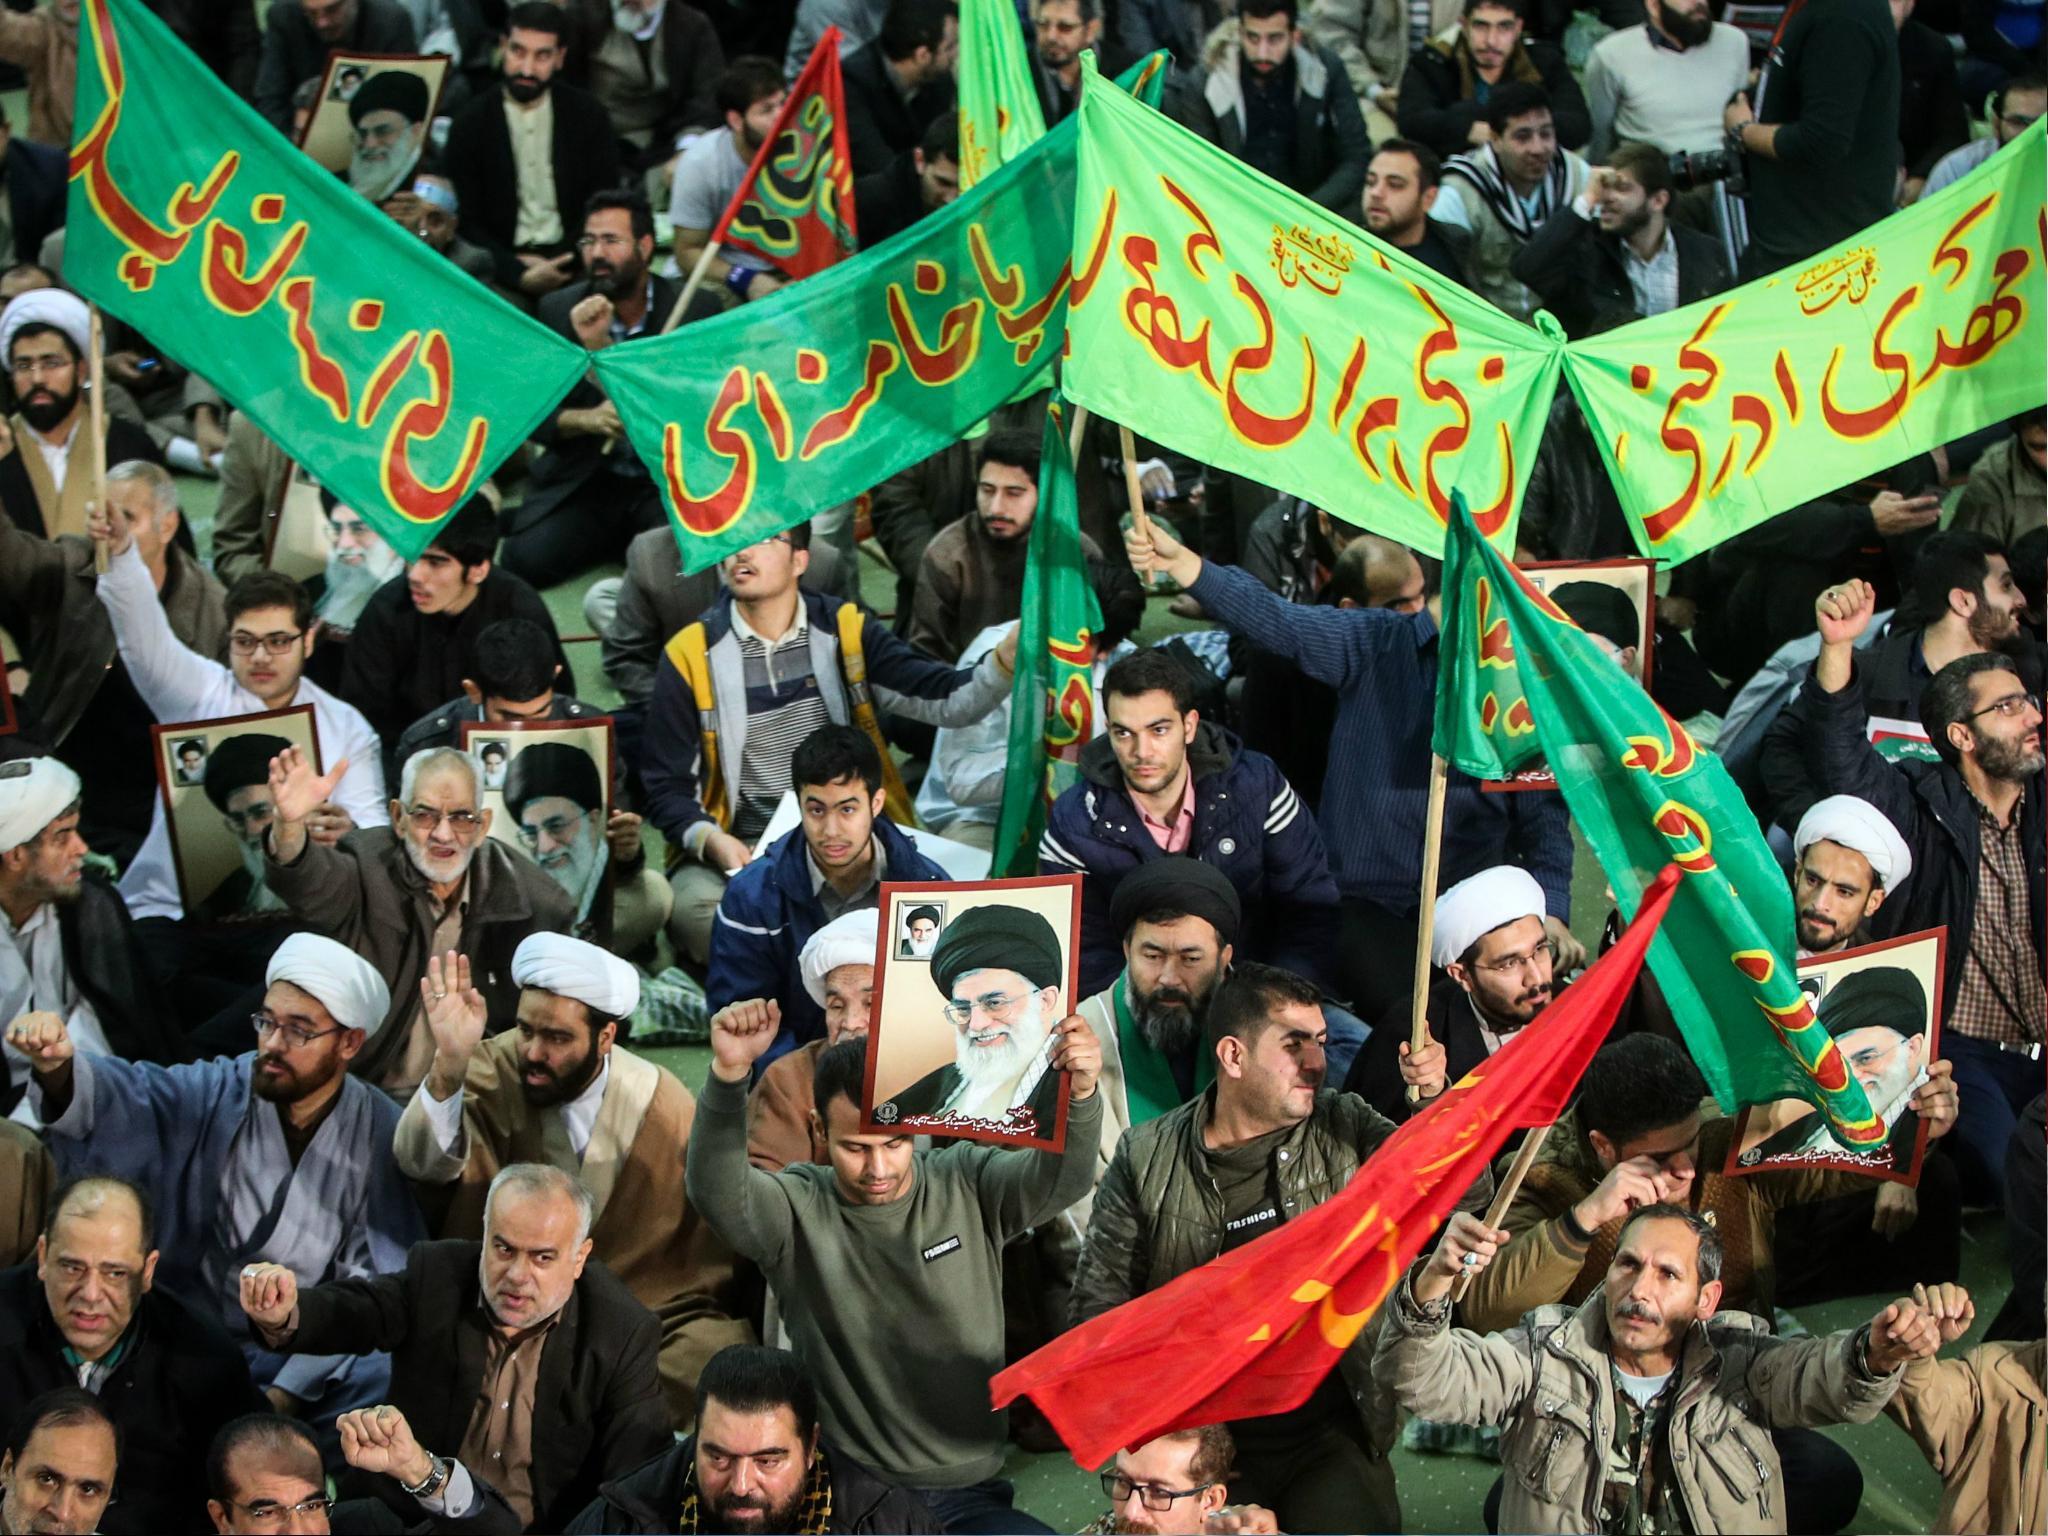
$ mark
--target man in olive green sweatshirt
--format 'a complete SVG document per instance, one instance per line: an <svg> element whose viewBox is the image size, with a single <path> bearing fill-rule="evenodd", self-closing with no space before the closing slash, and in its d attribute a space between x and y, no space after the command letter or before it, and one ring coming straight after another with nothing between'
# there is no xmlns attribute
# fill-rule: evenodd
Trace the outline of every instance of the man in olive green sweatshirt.
<svg viewBox="0 0 2048 1536"><path fill-rule="evenodd" d="M781 1017L774 1001L748 1001L726 1007L711 1021L712 1068L697 1106L686 1163L689 1200L727 1244L759 1266L777 1293L793 1346L817 1383L823 1427L834 1444L887 1478L920 1492L949 1532L1040 1532L1052 1529L1013 1507L1011 1485L1001 1479L1007 1416L990 1408L988 1379L1005 1365L1001 1253L1005 1244L1083 1198L1093 1185L1099 1139L1101 1045L1084 1019L1071 1015L1059 1025L1050 1067L1068 1073L1070 1105L1064 1153L1051 1153L956 1142L918 1153L911 1136L859 1134L866 1041L845 1041L820 1055L814 1081L818 1135L828 1148L828 1164L794 1164L775 1174L755 1169L747 1157L746 1087L752 1065L775 1039Z"/></svg>

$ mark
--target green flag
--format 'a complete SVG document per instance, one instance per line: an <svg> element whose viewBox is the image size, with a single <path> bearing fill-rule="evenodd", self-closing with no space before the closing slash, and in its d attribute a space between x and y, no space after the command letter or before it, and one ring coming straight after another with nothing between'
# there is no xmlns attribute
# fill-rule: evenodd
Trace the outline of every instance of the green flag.
<svg viewBox="0 0 2048 1536"><path fill-rule="evenodd" d="M663 491L688 572L703 570L728 554L861 494L896 472L950 446L999 405L1045 380L1065 335L1077 125L1070 118L981 183L894 238L765 299L661 336L630 341L595 354L597 375L622 417L630 441ZM1157 53L1120 78L1156 91L1164 78Z"/></svg>
<svg viewBox="0 0 2048 1536"><path fill-rule="evenodd" d="M997 168L1010 162L1047 132L1015 7L1007 0L962 0L959 21L959 52L957 72L958 162L960 185L964 191Z"/></svg>
<svg viewBox="0 0 2048 1536"><path fill-rule="evenodd" d="M1077 778L1080 751L1094 735L1093 642L1103 623L1084 557L1069 437L1071 410L1056 393L1047 411L1038 482L1038 499L1027 554L1003 796L990 871L999 877L1035 874L1036 853L1050 803Z"/></svg>
<svg viewBox="0 0 2048 1536"><path fill-rule="evenodd" d="M1200 461L1303 497L1334 515L1433 554L1440 550L1451 487L1462 487L1485 535L1511 549L1522 490L1544 428L1559 366L1563 338L1525 325L1166 118L1112 92L1084 90L1067 367L1062 381L1072 400Z"/></svg>
<svg viewBox="0 0 2048 1536"><path fill-rule="evenodd" d="M208 71L139 0L87 0L81 21L64 270L66 282L201 372L290 455L409 559L560 400L589 362L582 348L511 308L294 148Z"/></svg>
<svg viewBox="0 0 2048 1536"><path fill-rule="evenodd" d="M1812 259L1696 304L1571 344L1564 361L1643 553L1674 562L1689 558L1779 512L2043 403L2048 329L2043 263L2048 127L2038 123L1970 175Z"/></svg>
<svg viewBox="0 0 2048 1536"><path fill-rule="evenodd" d="M1632 913L1661 869L1674 862L1686 873L1650 951L1650 962L1695 1061L1723 1109L1798 1096L1818 1107L1838 1141L1854 1150L1881 1144L1888 1133L1798 985L1790 951L1795 919L1788 886L1749 810L1716 756L1702 751L1621 667L1482 538L1459 503L1449 530L1442 581L1441 658L1433 750L1463 772L1497 779L1539 753L1545 757L1625 913Z"/></svg>

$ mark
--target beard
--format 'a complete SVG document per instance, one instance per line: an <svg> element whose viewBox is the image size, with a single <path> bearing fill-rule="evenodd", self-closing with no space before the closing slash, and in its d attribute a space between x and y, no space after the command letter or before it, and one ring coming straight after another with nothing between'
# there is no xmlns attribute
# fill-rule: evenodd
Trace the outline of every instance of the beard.
<svg viewBox="0 0 2048 1536"><path fill-rule="evenodd" d="M2044 755L2038 747L2028 748L2023 741L2008 741L1986 734L1980 736L1976 750L1979 765L1988 776L2009 783L2017 783L2042 772L2044 767Z"/></svg>
<svg viewBox="0 0 2048 1536"><path fill-rule="evenodd" d="M326 563L322 594L316 615L329 628L350 630L376 591L404 569L404 560L393 550L380 542L377 548L355 552L355 560L338 550L330 554Z"/></svg>
<svg viewBox="0 0 2048 1536"><path fill-rule="evenodd" d="M2014 656L2024 647L2020 637L2020 627L2017 616L2013 611L1996 609L1981 601L1968 617L1967 630L1972 641L1986 650Z"/></svg>
<svg viewBox="0 0 2048 1536"><path fill-rule="evenodd" d="M528 1105L539 1109L573 1101L588 1089L603 1065L603 1059L593 1045L583 1057L565 1069L558 1071L537 1063L522 1063L520 1089ZM546 1083L536 1084L526 1078L528 1071L544 1071L549 1075Z"/></svg>
<svg viewBox="0 0 2048 1536"><path fill-rule="evenodd" d="M1199 1040L1218 981L1213 977L1197 994L1175 987L1160 987L1147 994L1127 980L1127 999L1142 1037L1152 1048L1167 1056L1178 1056L1193 1051Z"/></svg>
<svg viewBox="0 0 2048 1536"><path fill-rule="evenodd" d="M608 262L595 262L587 269L590 291L617 301L630 293L644 282L646 268L636 259L629 263L616 266Z"/></svg>
<svg viewBox="0 0 2048 1536"><path fill-rule="evenodd" d="M1031 1059L1042 1047L1049 1032L1045 1021L1042 998L1034 994L1015 1020L1006 1026L1006 1037L1000 1046L975 1046L970 1032L956 1030L956 1065L965 1086L979 1090L1008 1083L1020 1077Z"/></svg>
<svg viewBox="0 0 2048 1536"><path fill-rule="evenodd" d="M552 81L520 76L508 76L504 81L504 91L514 102L525 105L536 101L549 90Z"/></svg>
<svg viewBox="0 0 2048 1536"><path fill-rule="evenodd" d="M1710 39L1714 23L1711 15L1706 12L1683 14L1668 10L1663 13L1662 31L1674 42L1688 49L1700 46Z"/></svg>
<svg viewBox="0 0 2048 1536"><path fill-rule="evenodd" d="M700 1500L700 1530L717 1533L763 1533L793 1531L799 1528L801 1508L806 1489L802 1484L788 1499L778 1506L758 1493L745 1496L727 1496L716 1501Z"/></svg>
<svg viewBox="0 0 2048 1536"><path fill-rule="evenodd" d="M298 1102L324 1087L333 1079L339 1069L338 1062L328 1061L320 1071L310 1075L300 1073L280 1056L269 1052L260 1052L252 1068L251 1087L256 1096L274 1104L289 1104ZM263 1070L274 1063L282 1068L281 1073L273 1075Z"/></svg>
<svg viewBox="0 0 2048 1536"><path fill-rule="evenodd" d="M607 850L596 826L595 812L585 816L578 838L568 847L550 854L540 867L576 901L578 922L587 916L605 871Z"/></svg>
<svg viewBox="0 0 2048 1536"><path fill-rule="evenodd" d="M350 187L371 202L382 204L409 176L419 158L419 145L414 144L388 150L359 150L352 155L348 176Z"/></svg>
<svg viewBox="0 0 2048 1536"><path fill-rule="evenodd" d="M79 390L75 385L72 390L60 395L47 391L37 391L20 402L19 411L25 421L39 433L46 433L63 421L77 406L80 396Z"/></svg>
<svg viewBox="0 0 2048 1536"><path fill-rule="evenodd" d="M473 844L463 848L451 862L452 867L445 871L435 869L422 845L407 837L404 841L408 859L421 875L433 883L450 883L460 879L465 875L474 857L478 844Z"/></svg>
<svg viewBox="0 0 2048 1536"><path fill-rule="evenodd" d="M1796 935L1800 947L1813 954L1839 946L1853 933L1853 929L1846 931L1814 913L1802 911L1797 914Z"/></svg>

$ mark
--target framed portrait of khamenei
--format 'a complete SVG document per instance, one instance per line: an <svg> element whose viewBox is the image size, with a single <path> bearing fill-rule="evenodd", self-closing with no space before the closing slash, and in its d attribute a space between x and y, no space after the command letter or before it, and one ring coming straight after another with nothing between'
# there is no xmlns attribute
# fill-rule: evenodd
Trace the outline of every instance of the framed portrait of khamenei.
<svg viewBox="0 0 2048 1536"><path fill-rule="evenodd" d="M354 189L378 205L401 186L410 186L410 175L428 146L428 135L450 60L441 55L377 55L332 53L298 146L326 170L346 177Z"/></svg>
<svg viewBox="0 0 2048 1536"><path fill-rule="evenodd" d="M610 862L606 831L610 811L614 753L613 720L607 715L572 719L500 723L468 721L461 726L461 745L482 763L482 806L491 813L490 835L536 863L563 887L576 904L576 922L610 931Z"/></svg>
<svg viewBox="0 0 2048 1536"><path fill-rule="evenodd" d="M1537 562L1520 568L1530 581L1617 662L1631 679L1648 689L1654 643L1655 561L1636 557L1583 562ZM1543 762L1531 762L1508 780L1482 781L1481 788L1490 792L1557 788L1554 775Z"/></svg>
<svg viewBox="0 0 2048 1536"><path fill-rule="evenodd" d="M1919 1181L1928 1129L1908 1100L1927 1079L1929 1064L1940 1059L1939 1037L1946 928L1915 933L1797 962L1798 981L1854 1078L1889 1131L1886 1141L1863 1152L1837 1144L1826 1128L1824 1117L1802 1098L1743 1108L1723 1173L1735 1175L1801 1167L1842 1168L1911 1185Z"/></svg>
<svg viewBox="0 0 2048 1536"><path fill-rule="evenodd" d="M1081 876L1056 876L979 882L884 883L863 1105L863 1133L927 1133L1056 1151L1064 1145L1068 1114L1067 1074L1051 1067L1056 1027L1076 1006Z"/></svg>
<svg viewBox="0 0 2048 1536"><path fill-rule="evenodd" d="M275 813L269 782L269 761L287 747L298 747L317 772L323 771L313 706L301 705L287 709L192 723L155 724L151 727L156 771L185 915L213 922L286 915L285 903L270 890L265 879L264 842Z"/></svg>

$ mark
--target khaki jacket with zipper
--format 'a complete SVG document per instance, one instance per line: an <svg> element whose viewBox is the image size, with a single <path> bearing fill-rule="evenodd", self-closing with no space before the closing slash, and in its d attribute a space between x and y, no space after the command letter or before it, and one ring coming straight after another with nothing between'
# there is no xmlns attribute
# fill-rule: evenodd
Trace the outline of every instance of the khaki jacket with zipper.
<svg viewBox="0 0 2048 1536"><path fill-rule="evenodd" d="M2044 1365L2048 1365L2048 1342L2037 1340L2024 1343L1994 1342L1979 1346L1958 1359L1913 1361L1886 1410L1913 1438L1943 1481L1943 1500L1934 1530L1947 1533L2040 1533L2048 1529L2048 1391L2044 1391Z"/></svg>

